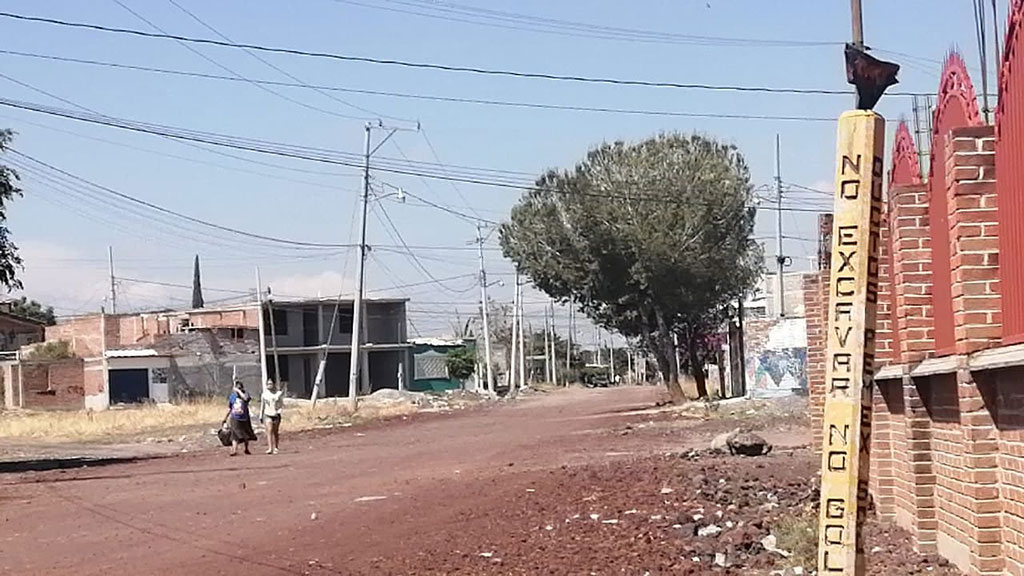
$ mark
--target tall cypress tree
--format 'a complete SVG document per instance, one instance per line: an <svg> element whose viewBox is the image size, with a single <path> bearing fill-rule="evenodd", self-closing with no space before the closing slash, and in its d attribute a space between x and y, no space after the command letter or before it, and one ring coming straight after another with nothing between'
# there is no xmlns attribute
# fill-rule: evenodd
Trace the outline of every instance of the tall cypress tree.
<svg viewBox="0 0 1024 576"><path fill-rule="evenodd" d="M202 292L201 281L199 257L197 254L194 261L193 291L192 298L192 309L199 309L204 307L204 300Z"/></svg>

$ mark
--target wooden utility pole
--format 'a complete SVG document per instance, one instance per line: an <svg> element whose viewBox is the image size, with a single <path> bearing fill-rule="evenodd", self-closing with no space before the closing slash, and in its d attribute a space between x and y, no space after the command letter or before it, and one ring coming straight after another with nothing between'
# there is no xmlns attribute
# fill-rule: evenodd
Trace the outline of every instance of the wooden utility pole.
<svg viewBox="0 0 1024 576"><path fill-rule="evenodd" d="M885 120L873 111L856 110L843 113L839 120L832 258L827 339L825 402L823 428L821 507L819 533L819 574L858 576L864 574L865 562L861 529L867 513L870 437L874 366L876 314L878 294L879 236L882 212L883 161Z"/></svg>
<svg viewBox="0 0 1024 576"><path fill-rule="evenodd" d="M862 4L861 0L851 0L852 42L856 47L863 50L865 46L864 41L863 28Z"/></svg>

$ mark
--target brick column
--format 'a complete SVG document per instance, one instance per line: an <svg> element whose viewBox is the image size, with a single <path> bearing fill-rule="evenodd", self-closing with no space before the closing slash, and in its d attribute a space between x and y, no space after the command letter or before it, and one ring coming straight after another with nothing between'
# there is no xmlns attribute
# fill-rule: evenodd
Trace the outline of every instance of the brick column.
<svg viewBox="0 0 1024 576"><path fill-rule="evenodd" d="M803 275L803 289L807 342L807 360L806 369L808 385L809 402L812 424L812 448L816 451L820 450L822 436L822 423L825 377L825 348L827 324L823 322L826 304L823 300L822 284L827 287L828 279L826 275L819 273Z"/></svg>
<svg viewBox="0 0 1024 576"><path fill-rule="evenodd" d="M992 411L997 391L994 381L983 383L967 367L968 354L1001 343L1001 300L999 295L998 242L998 223L995 173L994 126L953 129L946 140L946 172L954 331L958 368L956 376L963 443L964 491L965 519L969 528L966 534L971 574L1002 574L1005 564L1002 555L1002 504L999 487L998 440Z"/></svg>
<svg viewBox="0 0 1024 576"><path fill-rule="evenodd" d="M869 478L869 489L877 512L880 516L890 518L895 516L895 494L894 490L897 452L895 452L897 427L904 425L904 405L902 393L902 379L875 381L870 452L871 456L871 468ZM893 363L896 356L892 288L890 238L887 207L883 207L883 215L880 231L877 322L876 331L876 357L875 366L879 368Z"/></svg>
<svg viewBox="0 0 1024 576"><path fill-rule="evenodd" d="M899 354L900 362L906 364L918 362L934 354L934 318L931 298L932 284L931 245L928 210L928 190L926 185L895 186L890 192L890 208L893 257L892 265L896 299L896 328L900 334L899 342L900 346Z"/></svg>
<svg viewBox="0 0 1024 576"><path fill-rule="evenodd" d="M820 450L822 442L825 383L825 370L828 317L833 218L833 214L820 214L818 218L818 274L804 276L805 320L807 327L807 371L809 395L809 407L812 425L812 449L816 454Z"/></svg>
<svg viewBox="0 0 1024 576"><path fill-rule="evenodd" d="M876 320L876 340L875 363L876 368L899 362L898 352L896 346L898 338L895 329L895 313L894 306L895 300L892 293L893 285L891 258L891 244L888 209L884 207L882 221L880 228L880 237L878 287L878 302Z"/></svg>
<svg viewBox="0 0 1024 576"><path fill-rule="evenodd" d="M907 365L919 362L932 354L934 349L934 329L931 296L932 270L928 207L928 187L922 183L892 187L889 192L889 211L892 254L891 275L894 295L895 329L899 332L898 347L894 354L900 364ZM931 452L931 419L918 387L919 383L913 381L905 368L901 384L904 404L903 427L897 437L906 452L903 458L894 462L894 484L895 516L898 523L910 532L916 549L923 552L933 552L937 549L935 487L936 483Z"/></svg>

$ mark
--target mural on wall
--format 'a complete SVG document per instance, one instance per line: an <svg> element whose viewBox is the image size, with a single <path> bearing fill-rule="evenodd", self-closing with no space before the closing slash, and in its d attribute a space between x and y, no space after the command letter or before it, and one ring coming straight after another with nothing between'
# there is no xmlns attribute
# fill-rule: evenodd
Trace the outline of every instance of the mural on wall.
<svg viewBox="0 0 1024 576"><path fill-rule="evenodd" d="M767 330L767 338L761 343L752 342L747 351L747 379L752 395L759 397L767 397L806 393L808 382L806 369L807 361L806 323L802 317L775 321Z"/></svg>

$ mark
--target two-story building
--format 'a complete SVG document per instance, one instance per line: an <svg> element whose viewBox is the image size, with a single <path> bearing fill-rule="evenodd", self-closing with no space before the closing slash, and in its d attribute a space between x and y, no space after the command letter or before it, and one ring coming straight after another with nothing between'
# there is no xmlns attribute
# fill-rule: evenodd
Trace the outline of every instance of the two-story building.
<svg viewBox="0 0 1024 576"><path fill-rule="evenodd" d="M320 363L326 357L323 385L319 390L320 397L343 397L349 394L349 376L354 304L351 300L339 300L331 298L294 301L275 301L268 304L265 313L265 330L267 339L268 375L275 378L275 355L278 360L281 380L287 382L289 394L310 398ZM410 345L407 340L406 299L365 299L363 349L365 353L359 393L366 394L384 388L404 388L408 378Z"/></svg>
<svg viewBox="0 0 1024 576"><path fill-rule="evenodd" d="M94 314L65 319L46 329L46 341L65 341L74 358L64 363L41 366L19 359L0 362L0 379L4 380L5 399L9 407L33 407L57 394L62 407L104 409L115 403L164 402L228 394L234 379L242 380L252 391L262 386L259 347L259 307L255 303L218 308L115 315ZM314 299L267 302L263 306L267 374L287 382L289 395L310 398L321 361L326 359L323 384L318 390L319 397L343 397L348 395L353 313L352 300ZM370 299L364 301L364 359L358 392L363 395L384 388L404 388L410 373L410 348L406 328L406 299Z"/></svg>

